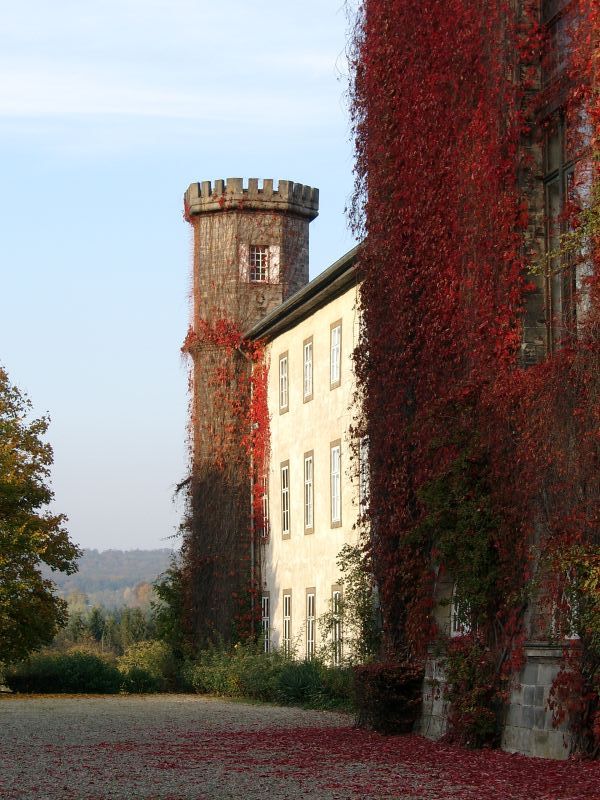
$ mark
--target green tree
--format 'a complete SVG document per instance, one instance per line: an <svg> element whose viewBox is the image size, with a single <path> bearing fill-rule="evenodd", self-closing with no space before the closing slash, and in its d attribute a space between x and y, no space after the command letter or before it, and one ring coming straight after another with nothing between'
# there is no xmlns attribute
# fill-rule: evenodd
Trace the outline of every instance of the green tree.
<svg viewBox="0 0 600 800"><path fill-rule="evenodd" d="M122 652L122 649L120 645L120 632L119 625L114 614L109 614L106 618L103 635L103 645L108 649L117 652Z"/></svg>
<svg viewBox="0 0 600 800"><path fill-rule="evenodd" d="M154 593L157 599L152 601L151 603L157 638L167 643L177 658L183 658L185 651L185 637L182 623L183 617L183 599L182 576L176 557L172 555L170 567L158 577L154 584Z"/></svg>
<svg viewBox="0 0 600 800"><path fill-rule="evenodd" d="M96 605L90 612L87 622L87 628L91 636L95 641L100 642L102 641L105 630L106 623L104 610Z"/></svg>
<svg viewBox="0 0 600 800"><path fill-rule="evenodd" d="M124 651L133 644L144 640L148 638L148 625L146 617L142 611L138 608L125 608L121 610L120 625L120 644Z"/></svg>
<svg viewBox="0 0 600 800"><path fill-rule="evenodd" d="M24 657L41 646L52 642L57 630L67 622L67 604L53 594L54 583L41 575L41 565L45 562L53 571L76 572L76 560L81 552L70 541L64 525L66 517L46 510L54 495L48 485L53 458L52 447L41 439L48 429L48 417L30 420L31 403L16 387L12 386L5 370L0 367L0 660L7 663Z"/></svg>
<svg viewBox="0 0 600 800"><path fill-rule="evenodd" d="M64 632L66 640L75 643L79 642L85 636L85 624L82 611L76 610L74 611L70 611L68 621Z"/></svg>

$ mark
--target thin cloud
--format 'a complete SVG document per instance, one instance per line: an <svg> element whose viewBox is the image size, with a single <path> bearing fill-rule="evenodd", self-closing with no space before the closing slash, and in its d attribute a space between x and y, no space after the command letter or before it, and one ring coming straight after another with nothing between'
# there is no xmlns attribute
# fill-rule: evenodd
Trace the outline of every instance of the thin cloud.
<svg viewBox="0 0 600 800"><path fill-rule="evenodd" d="M36 68L25 68L5 76L0 89L0 117L58 117L67 115L145 117L178 120L197 120L209 122L233 122L242 119L247 123L258 124L265 122L265 113L268 112L268 124L287 127L286 120L296 124L300 114L306 115L304 123L330 116L330 107L325 99L307 95L303 98L275 88L259 89L243 92L226 87L183 89L166 86L158 87L126 80L118 76L90 72L84 74L54 67L48 69L40 65ZM277 114L269 113L276 108Z"/></svg>

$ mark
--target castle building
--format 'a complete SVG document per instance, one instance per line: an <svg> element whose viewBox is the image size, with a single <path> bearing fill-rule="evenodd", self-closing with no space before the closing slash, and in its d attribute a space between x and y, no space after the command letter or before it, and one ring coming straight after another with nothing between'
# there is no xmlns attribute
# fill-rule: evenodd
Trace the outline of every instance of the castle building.
<svg viewBox="0 0 600 800"><path fill-rule="evenodd" d="M358 342L357 278L355 248L254 325L245 335L251 340L261 339L266 345L266 359L269 366L267 394L270 420L270 456L265 483L265 503L268 510L263 547L261 603L265 648L276 647L310 659L325 643L331 647L334 661L342 661L341 625L333 625L329 642L319 629L318 618L329 611L335 613L343 594L336 559L345 544L356 545L356 528L365 473L357 468L357 450L352 431L356 386L354 378L352 354Z"/></svg>
<svg viewBox="0 0 600 800"><path fill-rule="evenodd" d="M287 181L251 180L233 179L191 185L185 195L185 211L194 231L193 319L186 343L192 362L190 517L184 543L186 614L192 625L191 634L197 642L235 639L240 598L247 596L250 582L257 589L266 649L273 645L311 658L323 643L317 619L342 599L336 559L344 544L355 543L360 490L353 473L351 430L355 389L352 355L358 339L356 249L347 254L310 283L308 279L308 227L318 213L318 189ZM256 465L252 449L241 445L248 437L250 395L252 391L252 342L264 348L270 452L263 465ZM262 469L264 520L256 525L250 479L256 469ZM341 660L341 635L336 650Z"/></svg>
<svg viewBox="0 0 600 800"><path fill-rule="evenodd" d="M271 181L231 179L192 185L186 194L186 213L194 228L193 324L188 350L193 357L191 522L184 549L191 572L187 575L188 609L200 641L208 634L228 639L237 610L231 596L242 594L250 576L258 592L253 617L260 606L265 649L276 648L311 659L326 642L335 663L344 658L342 630L336 624L323 631L318 618L336 610L343 594L337 558L344 545L357 543L357 528L369 474L365 454L355 436L358 408L352 355L359 338L357 251L353 249L312 281L308 282L308 227L318 212L318 190L283 180L276 189ZM565 110L564 87L560 80L568 0L542 0L539 19L547 28L553 57L539 69L539 91L544 97L527 143L532 168L523 172L521 189L528 200L527 248L536 258L555 251L569 228L565 213L570 202L585 208L590 196L590 167L575 120ZM554 758L566 758L569 738L566 722L556 730L548 704L549 693L562 664L563 642L550 635L549 620L532 597L524 621L523 665L515 679L504 719L502 745L506 750ZM588 264L554 260L548 268L530 276L531 288L524 313L520 363L534 366L577 334L577 326L586 313ZM239 443L248 439L248 415L239 411L250 400L252 366L242 345L261 345L267 370L266 402L269 425L269 458L257 465ZM426 668L420 731L433 738L444 734L447 723L443 661L432 653ZM453 600L456 584L448 573L435 585L433 613L438 630L449 638L467 633ZM253 524L252 480L261 469L263 511L260 525Z"/></svg>

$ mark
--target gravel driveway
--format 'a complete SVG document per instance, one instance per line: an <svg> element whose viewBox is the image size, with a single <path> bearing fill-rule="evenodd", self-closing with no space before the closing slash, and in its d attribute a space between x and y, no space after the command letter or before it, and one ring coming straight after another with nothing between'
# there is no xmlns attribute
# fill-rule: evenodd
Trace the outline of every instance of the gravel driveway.
<svg viewBox="0 0 600 800"><path fill-rule="evenodd" d="M275 800L306 798L313 800L347 800L351 798L384 798L409 800L600 800L600 765L577 762L547 762L495 752L471 752L430 742L417 736L387 738L352 728L348 717L338 714L217 700L193 695L153 695L149 696L12 696L0 698L0 799L5 800L113 800L225 800L232 798Z"/></svg>

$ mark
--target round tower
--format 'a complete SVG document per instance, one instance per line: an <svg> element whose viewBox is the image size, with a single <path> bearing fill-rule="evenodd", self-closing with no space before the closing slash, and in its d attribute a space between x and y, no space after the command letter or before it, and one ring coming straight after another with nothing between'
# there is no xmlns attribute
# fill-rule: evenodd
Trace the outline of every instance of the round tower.
<svg viewBox="0 0 600 800"><path fill-rule="evenodd" d="M305 285L309 279L309 224L318 215L319 189L281 179L275 189L272 179L249 179L247 187L240 177L191 184L184 196L185 213L194 230L193 287L193 314L190 352L194 361L193 424L194 459L196 463L206 458L213 463L217 419L226 413L220 400L222 388L214 373L229 366L221 360L230 358L226 349L236 335L241 336L268 313Z"/></svg>
<svg viewBox="0 0 600 800"><path fill-rule="evenodd" d="M186 214L194 226L194 324L198 320L228 319L236 322L242 330L247 330L272 309L308 282L309 224L318 214L319 189L281 179L276 189L271 179L249 179L246 188L242 178L230 178L225 181L219 180L191 184L185 195Z"/></svg>
<svg viewBox="0 0 600 800"><path fill-rule="evenodd" d="M194 232L193 285L193 320L186 344L193 361L192 412L192 471L190 483L190 519L184 538L184 588L187 622L198 645L216 638L228 641L236 635L237 622L244 614L242 598L252 596L249 584L258 577L258 550L251 522L253 472L257 468L248 449L251 365L243 336L263 317L304 286L309 280L309 224L318 214L318 189L281 179L275 189L272 179L249 179L247 187L240 177L192 184L184 194L185 215Z"/></svg>

